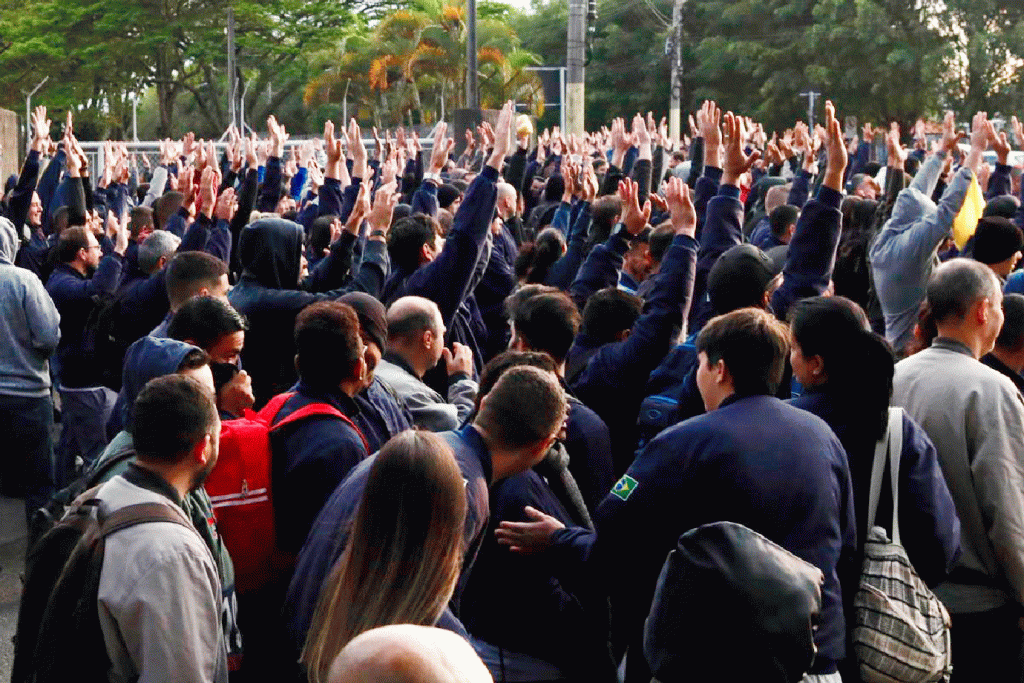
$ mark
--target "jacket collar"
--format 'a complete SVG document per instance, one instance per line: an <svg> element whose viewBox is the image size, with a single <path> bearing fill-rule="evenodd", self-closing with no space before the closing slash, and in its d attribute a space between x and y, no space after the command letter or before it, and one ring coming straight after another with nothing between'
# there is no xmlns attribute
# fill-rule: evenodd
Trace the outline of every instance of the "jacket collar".
<svg viewBox="0 0 1024 683"><path fill-rule="evenodd" d="M157 474L140 466L134 462L130 462L126 471L122 476L129 482L144 489L163 495L180 507L182 506L182 500L177 491L165 480Z"/></svg>
<svg viewBox="0 0 1024 683"><path fill-rule="evenodd" d="M471 424L468 424L455 432L458 439L464 443L468 449L478 456L488 486L491 485L493 478L493 465L491 455L488 447L480 434Z"/></svg>
<svg viewBox="0 0 1024 683"><path fill-rule="evenodd" d="M942 337L936 337L931 344L932 348L936 348L959 353L966 355L972 358L974 357L972 350L966 345L959 341L950 338Z"/></svg>

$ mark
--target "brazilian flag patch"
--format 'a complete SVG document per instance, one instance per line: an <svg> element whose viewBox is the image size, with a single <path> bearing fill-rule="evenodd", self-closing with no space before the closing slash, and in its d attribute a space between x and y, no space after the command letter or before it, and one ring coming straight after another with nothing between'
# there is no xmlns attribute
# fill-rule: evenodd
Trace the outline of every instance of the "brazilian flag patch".
<svg viewBox="0 0 1024 683"><path fill-rule="evenodd" d="M611 493L623 501L626 501L636 489L638 485L638 481L628 475L624 475L614 486L611 491Z"/></svg>

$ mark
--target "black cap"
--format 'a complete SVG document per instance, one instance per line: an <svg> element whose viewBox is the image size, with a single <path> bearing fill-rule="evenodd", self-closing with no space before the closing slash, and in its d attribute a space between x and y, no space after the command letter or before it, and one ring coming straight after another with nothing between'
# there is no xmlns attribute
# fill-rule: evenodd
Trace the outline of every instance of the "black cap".
<svg viewBox="0 0 1024 683"><path fill-rule="evenodd" d="M352 307L357 314L362 331L370 337L378 346L382 353L387 349L388 331L385 308L381 302L366 293L358 292L351 292L340 297L338 301Z"/></svg>
<svg viewBox="0 0 1024 683"><path fill-rule="evenodd" d="M712 268L707 278L707 292L716 314L724 314L743 307L762 307L764 293L770 283L781 270L762 250L750 244L743 244L732 247L721 256Z"/></svg>
<svg viewBox="0 0 1024 683"><path fill-rule="evenodd" d="M1008 259L1021 250L1024 245L1024 237L1020 228L1008 219L1000 216L989 216L979 220L974 236L973 251L973 258L978 261L987 265L999 263Z"/></svg>

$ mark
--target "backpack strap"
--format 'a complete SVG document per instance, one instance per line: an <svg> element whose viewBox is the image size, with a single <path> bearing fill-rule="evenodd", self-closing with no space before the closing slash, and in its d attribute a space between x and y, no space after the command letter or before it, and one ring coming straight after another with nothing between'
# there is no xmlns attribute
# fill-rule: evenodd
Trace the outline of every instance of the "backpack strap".
<svg viewBox="0 0 1024 683"><path fill-rule="evenodd" d="M148 502L126 506L114 512L104 519L98 535L103 538L124 529L140 524L154 522L165 522L174 523L186 527L195 531L194 527L181 511L169 505L156 502Z"/></svg>
<svg viewBox="0 0 1024 683"><path fill-rule="evenodd" d="M295 395L295 392L285 392L271 398L268 402L257 414L258 418L264 421L267 425L271 425L273 421L286 402Z"/></svg>
<svg viewBox="0 0 1024 683"><path fill-rule="evenodd" d="M311 417L322 416L336 418L346 423L354 430L361 440L366 453L370 454L369 444L359 427L346 415L332 405L325 403L310 403L295 411L275 424L271 425L269 429L271 433L284 427ZM285 397L277 406L270 421L278 414L286 401L295 394L283 394L271 400L263 410L268 412L276 400Z"/></svg>

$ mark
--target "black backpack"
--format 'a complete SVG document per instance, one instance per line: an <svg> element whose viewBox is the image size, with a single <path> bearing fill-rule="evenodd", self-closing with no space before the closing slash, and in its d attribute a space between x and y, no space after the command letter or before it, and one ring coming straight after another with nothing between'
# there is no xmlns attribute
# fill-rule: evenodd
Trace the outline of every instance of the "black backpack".
<svg viewBox="0 0 1024 683"><path fill-rule="evenodd" d="M105 681L111 664L108 656L99 620L97 601L106 537L128 527L151 522L170 522L193 528L184 513L169 505L155 502L127 506L104 518L101 514L96 486L78 498L64 517L30 548L26 558L24 585L14 640L12 683L64 683L70 680Z"/></svg>
<svg viewBox="0 0 1024 683"><path fill-rule="evenodd" d="M110 294L92 295L93 306L85 324L83 336L83 350L85 355L92 358L95 365L100 383L114 391L120 391L122 384L122 371L124 355L130 342L126 343L118 336L118 324L121 317L120 298Z"/></svg>

